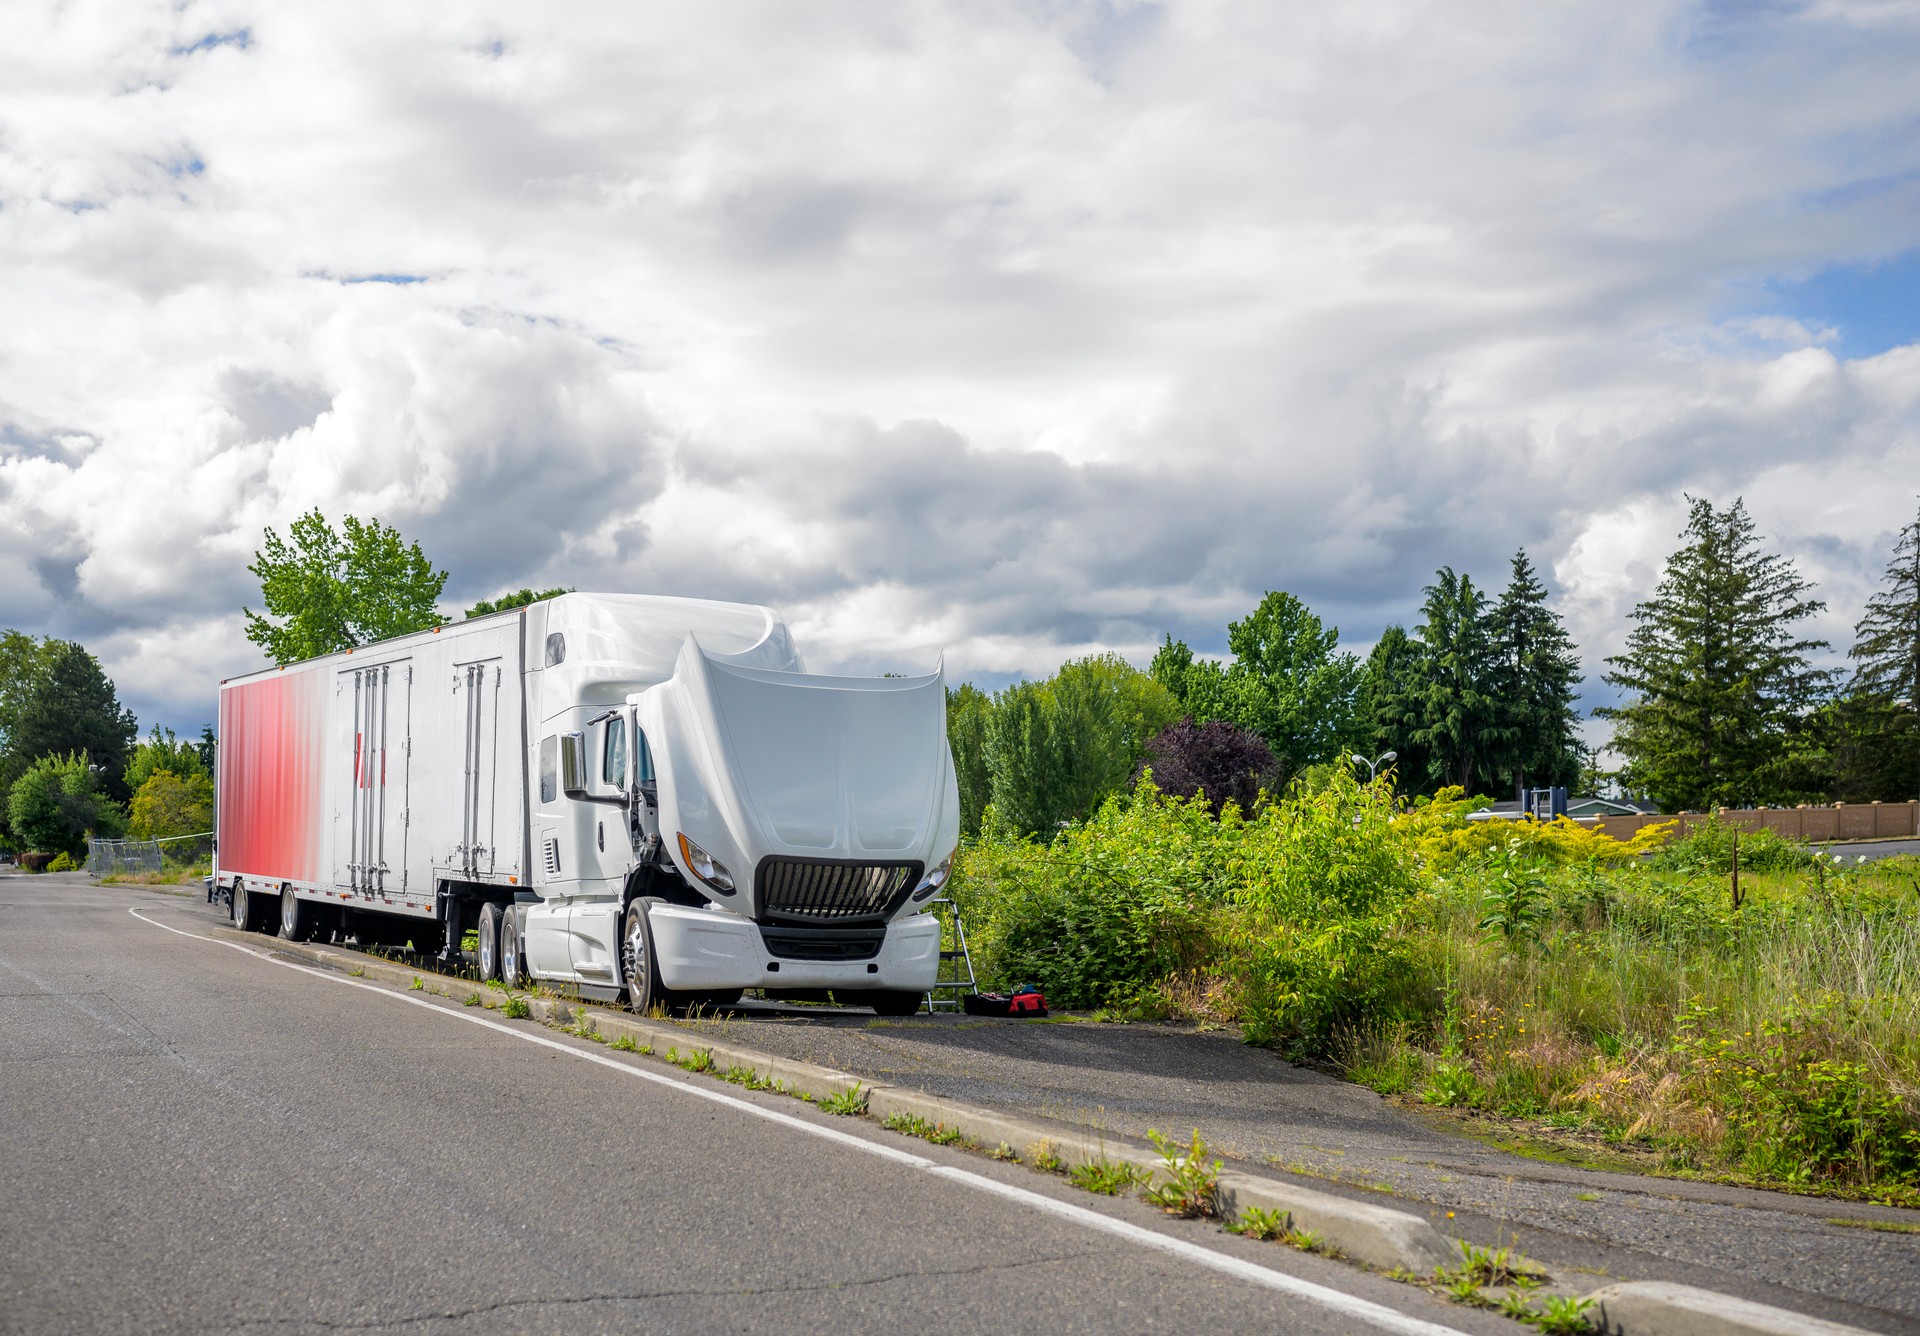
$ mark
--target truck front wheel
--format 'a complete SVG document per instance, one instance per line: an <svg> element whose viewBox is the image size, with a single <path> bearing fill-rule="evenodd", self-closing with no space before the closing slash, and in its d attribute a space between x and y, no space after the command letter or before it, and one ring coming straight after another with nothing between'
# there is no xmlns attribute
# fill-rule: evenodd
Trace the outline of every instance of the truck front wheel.
<svg viewBox="0 0 1920 1336"><path fill-rule="evenodd" d="M632 902L626 913L622 943L622 965L625 976L628 1006L633 1012L643 1014L668 1005L669 993L659 982L656 957L648 916L649 908L658 901L650 897L641 897Z"/></svg>
<svg viewBox="0 0 1920 1336"><path fill-rule="evenodd" d="M880 1016L893 1017L912 1016L920 1010L923 994L915 992L884 990L875 990L865 994L862 1000Z"/></svg>

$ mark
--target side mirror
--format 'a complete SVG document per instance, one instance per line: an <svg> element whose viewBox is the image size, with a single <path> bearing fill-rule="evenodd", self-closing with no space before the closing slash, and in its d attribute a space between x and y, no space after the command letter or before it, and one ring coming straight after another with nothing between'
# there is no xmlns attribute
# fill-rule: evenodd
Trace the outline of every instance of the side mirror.
<svg viewBox="0 0 1920 1336"><path fill-rule="evenodd" d="M608 796L594 795L588 791L586 748L584 734L580 732L567 732L560 736L561 783L562 791L571 800L623 806L626 800L623 796Z"/></svg>

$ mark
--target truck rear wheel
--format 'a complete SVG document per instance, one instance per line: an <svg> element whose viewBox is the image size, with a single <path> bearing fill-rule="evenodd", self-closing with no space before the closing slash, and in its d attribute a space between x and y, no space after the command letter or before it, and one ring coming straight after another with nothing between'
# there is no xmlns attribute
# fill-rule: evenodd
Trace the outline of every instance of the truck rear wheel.
<svg viewBox="0 0 1920 1336"><path fill-rule="evenodd" d="M525 975L521 947L519 914L517 906L511 904L504 907L501 913L499 942L500 946L499 955L502 981L510 988L517 987L524 983Z"/></svg>
<svg viewBox="0 0 1920 1336"><path fill-rule="evenodd" d="M501 909L497 903L489 901L481 906L477 923L476 963L480 978L484 982L500 978L501 926Z"/></svg>
<svg viewBox="0 0 1920 1336"><path fill-rule="evenodd" d="M279 934L282 939L296 942L308 940L313 934L316 919L315 906L299 899L291 885L283 885L280 899Z"/></svg>
<svg viewBox="0 0 1920 1336"><path fill-rule="evenodd" d="M237 879L230 888L230 904L232 925L238 930L244 932L256 932L260 930L262 916L253 896Z"/></svg>
<svg viewBox="0 0 1920 1336"><path fill-rule="evenodd" d="M636 1013L644 1014L669 1005L669 993L659 982L656 957L648 915L650 907L660 902L650 896L634 900L627 910L624 926L621 957L626 986L628 1008Z"/></svg>

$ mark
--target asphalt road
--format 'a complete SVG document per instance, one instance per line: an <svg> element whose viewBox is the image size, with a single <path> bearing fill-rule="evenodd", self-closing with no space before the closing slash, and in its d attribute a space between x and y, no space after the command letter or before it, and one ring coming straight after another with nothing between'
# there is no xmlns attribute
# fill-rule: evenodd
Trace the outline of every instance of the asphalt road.
<svg viewBox="0 0 1920 1336"><path fill-rule="evenodd" d="M1093 1197L1026 1169L915 1142L778 1097L738 1091L422 995L389 992L294 967L199 936L219 919L196 899L86 884L82 877L0 877L0 1332L704 1332L1263 1331L1330 1334L1420 1328L1393 1313L1469 1333L1521 1329L1346 1266L1157 1215L1140 1202Z"/></svg>
<svg viewBox="0 0 1920 1336"><path fill-rule="evenodd" d="M1875 1331L1920 1336L1920 1211L1584 1167L1578 1163L1524 1157L1463 1135L1452 1118L1417 1113L1347 1081L1292 1065L1227 1033L1175 1026L1003 1021L944 1014L889 1021L849 1010L744 1005L731 1015L684 1022L699 1033L972 1104L1143 1139L1151 1127L1181 1137L1197 1127L1212 1150L1249 1171L1296 1178L1322 1190L1425 1214L1444 1232L1494 1247L1514 1241L1556 1273L1606 1279L1672 1281L1710 1289Z"/></svg>

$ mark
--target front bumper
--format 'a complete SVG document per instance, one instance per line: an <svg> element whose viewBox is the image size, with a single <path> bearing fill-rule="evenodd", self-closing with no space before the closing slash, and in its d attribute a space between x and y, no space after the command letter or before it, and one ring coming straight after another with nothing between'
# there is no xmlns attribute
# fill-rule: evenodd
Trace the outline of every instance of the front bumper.
<svg viewBox="0 0 1920 1336"><path fill-rule="evenodd" d="M888 923L878 954L867 960L805 960L774 957L768 950L757 924L724 911L657 904L649 915L661 983L672 990L713 991L740 988L834 988L924 992L937 980L941 924L932 914L916 914Z"/></svg>

